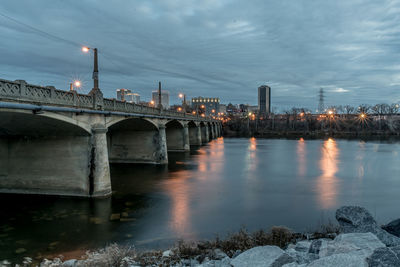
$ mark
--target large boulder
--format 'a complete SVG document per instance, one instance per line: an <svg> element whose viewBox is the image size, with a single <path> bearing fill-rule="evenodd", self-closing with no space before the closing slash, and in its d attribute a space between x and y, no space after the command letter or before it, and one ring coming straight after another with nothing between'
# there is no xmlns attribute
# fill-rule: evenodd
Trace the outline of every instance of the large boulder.
<svg viewBox="0 0 400 267"><path fill-rule="evenodd" d="M400 246L396 246L398 247L389 247L379 248L375 250L371 256L367 258L367 260L369 267L396 267L400 266Z"/></svg>
<svg viewBox="0 0 400 267"><path fill-rule="evenodd" d="M356 253L339 253L341 254L337 254L326 257L321 258L312 262L305 266L310 267L361 267L365 266L366 267L368 266L364 256Z"/></svg>
<svg viewBox="0 0 400 267"><path fill-rule="evenodd" d="M400 238L397 237L387 232L378 226L375 220L369 212L364 208L356 206L343 206L336 211L336 218L340 225L343 233L365 233L370 232L374 234L387 246L396 246L400 245Z"/></svg>
<svg viewBox="0 0 400 267"><path fill-rule="evenodd" d="M229 263L235 267L265 267L272 266L270 267L280 266L285 265L283 264L294 262L294 259L289 256L286 252L276 246L258 246L260 247L255 247L244 252L239 255Z"/></svg>
<svg viewBox="0 0 400 267"><path fill-rule="evenodd" d="M382 226L383 229L391 234L396 235L394 236L400 237L400 219L398 219L391 222L386 225Z"/></svg>
<svg viewBox="0 0 400 267"><path fill-rule="evenodd" d="M326 246L321 247L319 253L319 258L330 256L335 254L355 252L359 253L367 257L372 254L375 249L380 248L385 246L375 235L369 232L370 233L353 233L341 234L337 236L334 240L327 242Z"/></svg>

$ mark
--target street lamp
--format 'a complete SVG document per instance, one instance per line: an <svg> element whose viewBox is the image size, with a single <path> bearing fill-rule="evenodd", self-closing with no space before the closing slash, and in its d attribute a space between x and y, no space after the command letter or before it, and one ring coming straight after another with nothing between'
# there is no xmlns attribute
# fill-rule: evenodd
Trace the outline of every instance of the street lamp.
<svg viewBox="0 0 400 267"><path fill-rule="evenodd" d="M81 86L81 82L77 80L72 83L70 83L70 91L74 91L74 87L80 87Z"/></svg>
<svg viewBox="0 0 400 267"><path fill-rule="evenodd" d="M94 54L94 64L93 73L92 77L94 82L94 86L91 92L89 93L93 93L98 90L98 91L100 90L98 84L99 86L98 75L98 57L97 48L91 48L84 46L83 48L82 46L82 51L86 53L87 53L91 50L93 50Z"/></svg>
<svg viewBox="0 0 400 267"><path fill-rule="evenodd" d="M182 102L183 111L186 112L186 94L180 93L179 93L178 97L184 100Z"/></svg>

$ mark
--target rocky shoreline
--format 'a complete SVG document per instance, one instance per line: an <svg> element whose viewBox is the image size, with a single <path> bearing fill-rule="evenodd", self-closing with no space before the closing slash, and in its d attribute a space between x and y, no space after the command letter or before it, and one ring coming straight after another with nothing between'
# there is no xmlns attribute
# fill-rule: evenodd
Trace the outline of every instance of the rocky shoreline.
<svg viewBox="0 0 400 267"><path fill-rule="evenodd" d="M81 260L75 259L62 261L62 257L51 260L44 259L39 266L44 267L62 266L66 267L101 266L117 266L126 267L149 266L187 266L210 267L214 266L227 267L248 267L266 266L277 267L281 266L288 267L300 267L333 266L337 267L368 266L374 267L379 266L385 267L400 266L400 219L381 227L366 209L356 206L343 206L336 211L336 218L340 226L338 232L331 231L330 233L308 235L291 233L287 228L277 227L267 233L262 231L251 234L243 232L236 234L228 240L220 240L191 244L180 243L176 246L166 251L159 251L137 252L131 248L112 245L96 252L88 252ZM24 263L18 266L34 266L27 258ZM3 261L0 266L12 266Z"/></svg>

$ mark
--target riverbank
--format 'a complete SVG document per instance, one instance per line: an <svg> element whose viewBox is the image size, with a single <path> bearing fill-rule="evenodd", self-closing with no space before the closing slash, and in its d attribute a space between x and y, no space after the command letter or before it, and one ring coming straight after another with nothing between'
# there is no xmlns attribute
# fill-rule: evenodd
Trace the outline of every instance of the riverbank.
<svg viewBox="0 0 400 267"><path fill-rule="evenodd" d="M249 233L243 229L225 239L216 238L215 240L195 243L180 242L168 250L163 251L159 250L140 252L131 247L112 245L97 251L88 252L80 259L72 259L64 261L62 256L51 260L44 259L40 264L41 267L60 266L78 267L83 266L120 266L124 267L145 266L231 266L235 267L258 266L283 266L287 267L306 266L312 267L317 266L400 266L400 220L396 220L384 226L380 227L372 216L366 209L355 206L340 207L336 212L336 218L339 224L338 228L330 226L319 232L311 234L297 234L284 227L274 227L268 232L261 230L253 233ZM24 266L29 266L29 260L26 261ZM2 266L11 266L4 262Z"/></svg>
<svg viewBox="0 0 400 267"><path fill-rule="evenodd" d="M356 131L352 132L324 131L253 131L236 131L224 128L224 137L234 138L241 137L269 138L286 139L297 139L301 138L308 139L324 139L329 138L348 139L355 140L353 139L368 140L400 140L400 132L396 133L388 132L382 132L378 131L374 132L361 132Z"/></svg>

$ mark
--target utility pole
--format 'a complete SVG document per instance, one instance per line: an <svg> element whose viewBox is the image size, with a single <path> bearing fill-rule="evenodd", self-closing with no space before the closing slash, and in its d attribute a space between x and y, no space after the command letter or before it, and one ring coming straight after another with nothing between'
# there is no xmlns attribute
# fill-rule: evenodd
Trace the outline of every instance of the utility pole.
<svg viewBox="0 0 400 267"><path fill-rule="evenodd" d="M161 83L159 80L158 98L159 98L158 101L159 99L158 103L159 101L158 106L158 107L161 111L162 107L162 105L161 96L162 96L161 91Z"/></svg>
<svg viewBox="0 0 400 267"><path fill-rule="evenodd" d="M324 112L324 97L325 99L323 88L320 88L319 93L319 97L318 112L320 114Z"/></svg>

